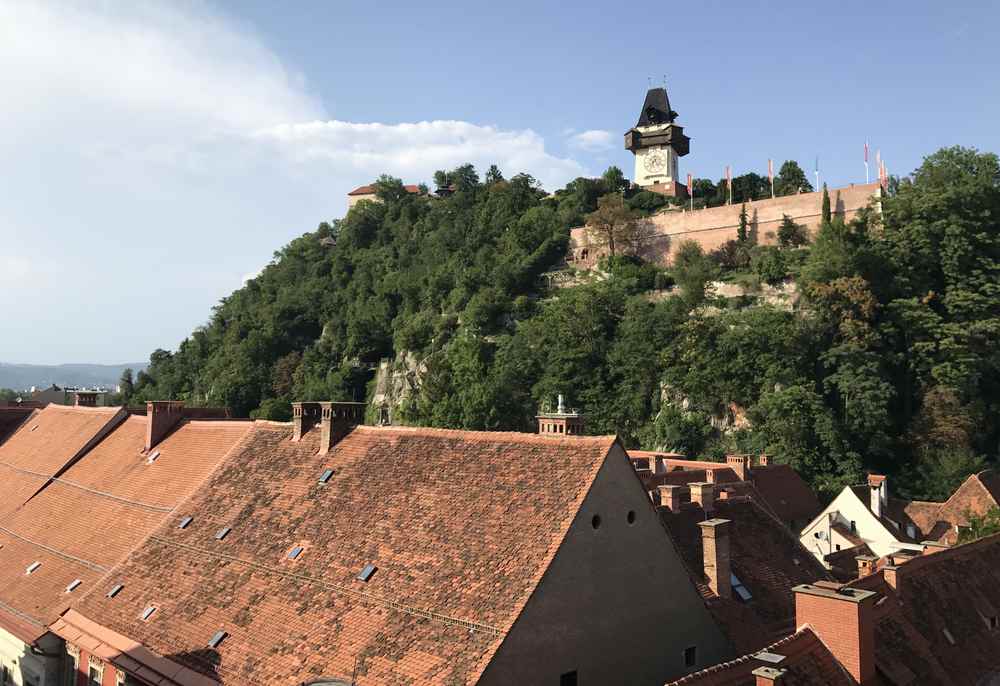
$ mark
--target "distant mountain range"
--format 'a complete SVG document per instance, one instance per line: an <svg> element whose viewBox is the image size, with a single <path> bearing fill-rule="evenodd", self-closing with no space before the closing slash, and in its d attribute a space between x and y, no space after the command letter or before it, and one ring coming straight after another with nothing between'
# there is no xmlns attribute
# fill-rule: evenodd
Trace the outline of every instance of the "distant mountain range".
<svg viewBox="0 0 1000 686"><path fill-rule="evenodd" d="M32 386L45 387L55 384L61 387L70 386L113 386L117 384L124 369L131 368L135 374L146 368L147 362L115 365L81 364L43 365L19 364L9 364L0 362L0 388L7 388L17 390L26 390Z"/></svg>

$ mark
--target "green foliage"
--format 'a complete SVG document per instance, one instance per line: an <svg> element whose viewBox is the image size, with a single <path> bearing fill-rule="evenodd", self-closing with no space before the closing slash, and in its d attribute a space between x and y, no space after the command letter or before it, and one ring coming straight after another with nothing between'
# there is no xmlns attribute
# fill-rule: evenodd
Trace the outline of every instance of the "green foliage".
<svg viewBox="0 0 1000 686"><path fill-rule="evenodd" d="M261 274L218 304L209 321L171 351L157 350L134 380L133 402L173 397L197 405L229 405L240 415L287 419L291 400L363 399L380 359L416 353L416 389L400 412L407 422L437 426L531 431L538 406L562 393L586 414L590 433L618 433L626 445L721 457L727 451L764 451L794 466L827 496L861 479L865 467L890 474L909 497L941 499L968 474L1000 459L1000 173L997 156L955 147L930 155L910 180L895 181L882 201L884 217L868 211L849 224L833 214L807 248L804 231L788 219L777 232L780 247L755 246L748 216L743 240L731 240L707 256L694 242L680 245L669 273L629 255L636 233L615 235L628 247L600 265L610 278L550 291L541 275L560 263L571 228L599 209L637 220L659 208L662 195L622 192L623 174L612 169L599 179L577 179L547 198L530 176L488 171L482 184L470 165L434 175L441 197L404 193L398 180L383 176L377 183L378 202L358 203L344 219L323 224L282 248ZM706 290L724 269L730 279L775 283L797 273L802 298L794 312L743 303L722 307ZM779 195L811 189L798 164L785 162L775 182ZM748 177L733 187L736 203L764 196L758 179ZM698 204L724 201L725 186L695 181ZM676 297L647 293L674 282L679 286Z"/></svg>
<svg viewBox="0 0 1000 686"><path fill-rule="evenodd" d="M777 232L777 238L781 247L799 247L808 244L808 236L805 227L797 223L789 215L783 215L782 221Z"/></svg>
<svg viewBox="0 0 1000 686"><path fill-rule="evenodd" d="M737 234L737 241L740 243L744 243L748 241L748 229L749 223L746 206L745 202L741 205L741 210L738 221Z"/></svg>
<svg viewBox="0 0 1000 686"><path fill-rule="evenodd" d="M801 167L794 160L787 160L781 166L774 182L775 194L779 196L792 195L798 193L812 192L813 188Z"/></svg>
<svg viewBox="0 0 1000 686"><path fill-rule="evenodd" d="M831 211L831 202L828 190L826 184L824 184L822 194L821 217L821 221L825 224L830 222L832 218Z"/></svg>
<svg viewBox="0 0 1000 686"><path fill-rule="evenodd" d="M627 200L626 204L630 209L647 214L651 214L664 207L669 204L667 197L662 194L644 190L637 193Z"/></svg>
<svg viewBox="0 0 1000 686"><path fill-rule="evenodd" d="M1000 508L995 507L991 507L984 515L977 515L970 512L965 513L968 522L967 526L961 528L959 533L958 544L968 543L1000 532Z"/></svg>

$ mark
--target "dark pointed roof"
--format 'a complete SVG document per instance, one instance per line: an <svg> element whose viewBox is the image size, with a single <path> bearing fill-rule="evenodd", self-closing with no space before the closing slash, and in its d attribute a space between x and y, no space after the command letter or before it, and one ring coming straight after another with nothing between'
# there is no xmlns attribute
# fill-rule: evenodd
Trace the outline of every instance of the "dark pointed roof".
<svg viewBox="0 0 1000 686"><path fill-rule="evenodd" d="M679 114L671 109L668 96L664 87L648 89L636 127L641 127L673 122Z"/></svg>

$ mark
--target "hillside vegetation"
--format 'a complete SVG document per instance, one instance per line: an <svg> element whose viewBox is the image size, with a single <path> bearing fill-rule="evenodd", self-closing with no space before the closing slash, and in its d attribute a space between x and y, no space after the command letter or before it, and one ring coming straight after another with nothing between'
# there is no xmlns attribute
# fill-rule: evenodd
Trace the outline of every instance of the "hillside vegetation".
<svg viewBox="0 0 1000 686"><path fill-rule="evenodd" d="M410 423L478 429L532 430L535 411L560 393L587 415L589 433L617 433L626 444L716 457L732 451L765 452L794 465L826 494L859 479L864 468L888 472L909 495L939 499L964 475L997 458L1000 430L1000 172L996 156L956 147L930 155L910 179L892 182L881 221L872 212L851 223L827 220L812 243L802 248L794 226L783 227L783 247L756 246L746 233L709 256L692 244L682 246L674 268L668 273L624 255L604 262L608 278L549 292L542 274L560 264L571 226L581 224L603 196L625 188L619 171L612 169L601 179L579 179L548 198L526 174L504 180L494 167L482 183L469 165L445 175L455 193L443 198L406 194L398 180L382 177L376 202L360 203L343 219L323 224L284 247L262 274L219 303L209 320L172 352L157 350L137 379L132 399L179 398L195 404L228 404L241 414L287 419L292 399L363 399L372 393L373 370L379 361L409 351L424 363L418 389L394 415ZM775 282L794 275L803 297L794 311L759 304L751 298L721 301L705 285L720 277ZM655 211L656 199L640 193L625 200L630 212ZM650 298L649 289L677 283L675 297Z"/></svg>

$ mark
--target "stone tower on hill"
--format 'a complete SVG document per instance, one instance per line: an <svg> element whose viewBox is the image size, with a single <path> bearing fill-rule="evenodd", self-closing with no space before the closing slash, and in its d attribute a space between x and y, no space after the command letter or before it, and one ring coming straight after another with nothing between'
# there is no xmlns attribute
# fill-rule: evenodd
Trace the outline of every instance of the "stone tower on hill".
<svg viewBox="0 0 1000 686"><path fill-rule="evenodd" d="M671 196L680 195L686 196L686 187L678 183L678 158L689 153L690 138L683 133L683 127L674 123L679 114L671 109L666 90L662 88L652 88L647 92L637 124L624 134L625 148L635 155L635 183L644 189Z"/></svg>

